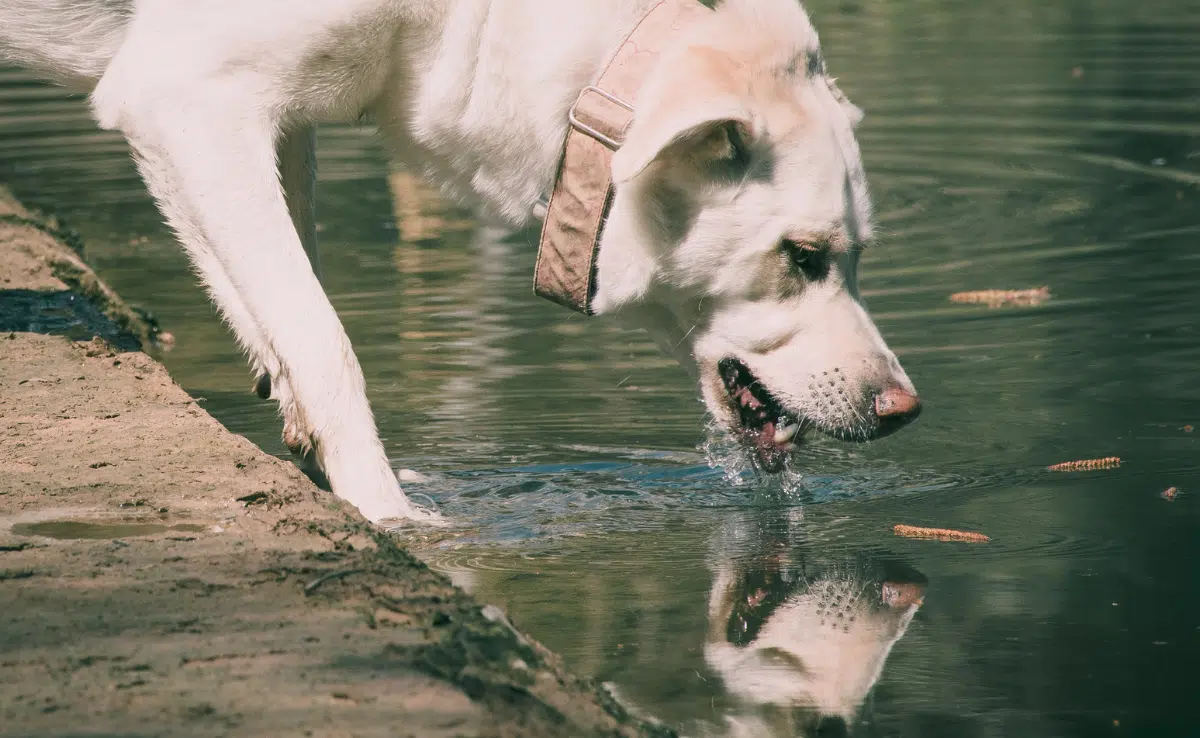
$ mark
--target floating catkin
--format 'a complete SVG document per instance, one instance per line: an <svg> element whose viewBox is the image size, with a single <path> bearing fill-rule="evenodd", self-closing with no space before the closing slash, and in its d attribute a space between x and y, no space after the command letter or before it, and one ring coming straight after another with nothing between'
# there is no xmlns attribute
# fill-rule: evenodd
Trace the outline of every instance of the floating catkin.
<svg viewBox="0 0 1200 738"><path fill-rule="evenodd" d="M987 290L969 291L954 293L949 297L952 302L968 304L980 304L994 308L1008 305L1023 306L1033 306L1041 304L1051 297L1048 286L1043 286L1035 288L1020 290Z"/></svg>
<svg viewBox="0 0 1200 738"><path fill-rule="evenodd" d="M987 543L990 539L988 536L981 533L949 529L921 527L902 524L895 524L894 529L895 535L910 538L957 542Z"/></svg>
<svg viewBox="0 0 1200 738"><path fill-rule="evenodd" d="M1048 471L1057 471L1066 472L1100 470L1111 469L1120 466L1121 462L1120 457L1113 456L1097 459L1081 460L1058 463L1048 467Z"/></svg>

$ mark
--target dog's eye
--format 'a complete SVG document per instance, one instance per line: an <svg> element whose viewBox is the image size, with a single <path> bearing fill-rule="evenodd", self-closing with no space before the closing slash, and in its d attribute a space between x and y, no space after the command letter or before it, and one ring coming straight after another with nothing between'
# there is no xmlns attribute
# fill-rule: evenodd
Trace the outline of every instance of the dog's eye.
<svg viewBox="0 0 1200 738"><path fill-rule="evenodd" d="M781 248L788 258L792 267L803 275L807 280L814 281L822 279L828 271L828 265L826 255L826 250L822 245L810 242L790 239L784 239L781 243Z"/></svg>

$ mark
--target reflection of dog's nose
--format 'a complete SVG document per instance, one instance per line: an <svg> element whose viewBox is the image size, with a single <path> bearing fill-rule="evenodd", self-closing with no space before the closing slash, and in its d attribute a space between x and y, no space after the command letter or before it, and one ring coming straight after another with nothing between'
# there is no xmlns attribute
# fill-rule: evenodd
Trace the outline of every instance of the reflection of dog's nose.
<svg viewBox="0 0 1200 738"><path fill-rule="evenodd" d="M885 605L897 610L905 610L913 605L922 604L926 586L920 583L910 582L882 582L881 593L881 599Z"/></svg>
<svg viewBox="0 0 1200 738"><path fill-rule="evenodd" d="M916 418L921 413L921 403L919 397L913 393L898 387L891 387L884 390L874 398L874 411L880 421L879 436L886 435L902 427Z"/></svg>

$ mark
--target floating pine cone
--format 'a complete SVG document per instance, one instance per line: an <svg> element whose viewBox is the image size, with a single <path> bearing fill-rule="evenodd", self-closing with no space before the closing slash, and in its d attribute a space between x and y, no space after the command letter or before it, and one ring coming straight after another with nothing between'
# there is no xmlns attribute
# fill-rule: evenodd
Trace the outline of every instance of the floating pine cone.
<svg viewBox="0 0 1200 738"><path fill-rule="evenodd" d="M893 530L896 535L908 538L925 539L942 541L959 542L986 543L991 539L987 536L981 533L948 529L920 527L901 524L896 524Z"/></svg>
<svg viewBox="0 0 1200 738"><path fill-rule="evenodd" d="M1097 459L1081 460L1065 462L1049 466L1047 470L1068 472L1079 471L1104 470L1118 467L1121 463L1120 457L1113 456Z"/></svg>
<svg viewBox="0 0 1200 738"><path fill-rule="evenodd" d="M1033 289L1017 290L990 290L968 291L955 293L950 296L951 302L970 304L982 304L992 308L1009 305L1022 306L1033 306L1041 304L1051 297L1048 286L1042 286Z"/></svg>

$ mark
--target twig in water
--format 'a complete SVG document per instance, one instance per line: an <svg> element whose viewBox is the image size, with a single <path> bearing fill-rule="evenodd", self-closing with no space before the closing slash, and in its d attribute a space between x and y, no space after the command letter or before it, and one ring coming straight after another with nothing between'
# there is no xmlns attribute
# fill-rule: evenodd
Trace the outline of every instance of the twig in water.
<svg viewBox="0 0 1200 738"><path fill-rule="evenodd" d="M1008 305L1025 306L1036 306L1048 300L1051 295L1048 287L1043 286L1038 288L1019 290L997 290L993 289L961 292L955 293L950 296L951 302L970 304L982 304L992 308Z"/></svg>
<svg viewBox="0 0 1200 738"><path fill-rule="evenodd" d="M925 539L942 541L961 542L984 543L991 541L989 537L981 533L949 529L920 527L901 524L896 524L893 530L896 535L908 538Z"/></svg>
<svg viewBox="0 0 1200 738"><path fill-rule="evenodd" d="M1056 471L1067 472L1080 471L1103 470L1119 467L1121 463L1120 457L1113 456L1097 459L1093 459L1064 462L1052 465L1048 467L1048 471Z"/></svg>

